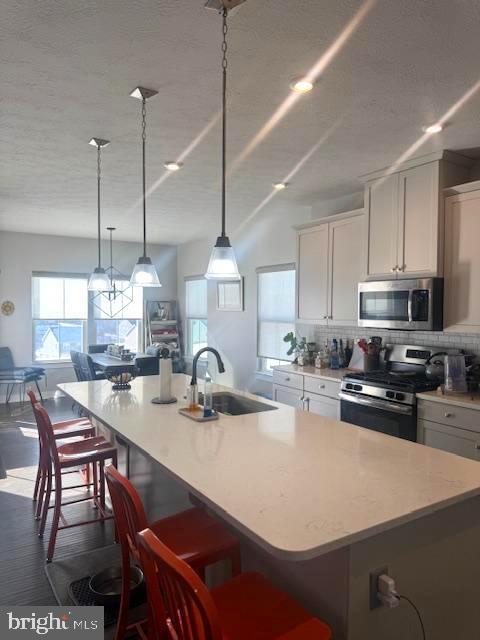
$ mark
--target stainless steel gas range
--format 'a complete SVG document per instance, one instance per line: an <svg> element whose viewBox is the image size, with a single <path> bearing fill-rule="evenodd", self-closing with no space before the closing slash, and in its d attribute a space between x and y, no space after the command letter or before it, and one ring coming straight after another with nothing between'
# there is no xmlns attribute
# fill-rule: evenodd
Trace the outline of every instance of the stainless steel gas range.
<svg viewBox="0 0 480 640"><path fill-rule="evenodd" d="M440 386L441 380L428 378L426 374L426 361L440 349L433 347L402 345L387 345L386 355L380 370L369 372L348 373L342 380L340 393L341 417L343 421L412 441L416 441L417 422L416 393L433 390ZM450 353L458 353L458 350L441 350Z"/></svg>

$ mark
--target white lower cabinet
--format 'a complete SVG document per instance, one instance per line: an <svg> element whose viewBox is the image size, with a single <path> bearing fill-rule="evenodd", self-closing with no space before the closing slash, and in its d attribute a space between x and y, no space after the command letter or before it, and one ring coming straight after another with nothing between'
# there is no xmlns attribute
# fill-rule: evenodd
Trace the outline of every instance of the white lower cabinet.
<svg viewBox="0 0 480 640"><path fill-rule="evenodd" d="M340 419L340 401L336 399L313 393L304 393L304 409L312 413L326 417L336 419Z"/></svg>
<svg viewBox="0 0 480 640"><path fill-rule="evenodd" d="M277 402L282 403L296 408L303 409L303 391L280 385L273 385L273 400Z"/></svg>
<svg viewBox="0 0 480 640"><path fill-rule="evenodd" d="M460 456L480 461L480 434L457 427L454 427L424 420L419 420L417 426L418 441L428 446L450 452Z"/></svg>
<svg viewBox="0 0 480 640"><path fill-rule="evenodd" d="M273 400L297 408L319 415L335 419L340 419L340 403L338 396L340 389L340 381L335 381L317 376L306 375L299 373L293 373L282 368L274 370L273 379Z"/></svg>

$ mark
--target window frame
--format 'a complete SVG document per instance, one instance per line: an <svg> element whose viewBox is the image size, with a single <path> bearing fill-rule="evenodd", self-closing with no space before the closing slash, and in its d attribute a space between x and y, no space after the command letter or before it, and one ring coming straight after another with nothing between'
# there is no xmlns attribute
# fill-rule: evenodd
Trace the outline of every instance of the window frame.
<svg viewBox="0 0 480 640"><path fill-rule="evenodd" d="M51 321L55 321L68 320L72 322L80 322L82 325L82 349L85 351L89 330L89 318L88 297L87 300L87 318L69 318L65 319L53 318L38 318L34 317L33 304L33 282L34 278L70 279L85 280L88 284L88 275L81 273L54 272L42 271L33 271L31 275L30 284L31 288L30 292L31 316L31 334L32 342L31 346L32 360L32 364L45 364L62 365L70 363L70 355L66 358L50 359L42 359L36 358L35 341L35 323L40 320Z"/></svg>
<svg viewBox="0 0 480 640"><path fill-rule="evenodd" d="M205 321L207 333L207 346L208 344L208 280L202 275L196 275L192 276L186 276L184 280L185 284L185 295L184 299L185 307L185 356L188 359L193 359L194 355L192 348L189 321L194 320ZM189 316L187 312L188 308L187 299L187 295L188 287L187 283L193 281L204 281L206 290L206 302L207 314L204 316ZM206 357L206 354L202 354L201 358Z"/></svg>
<svg viewBox="0 0 480 640"><path fill-rule="evenodd" d="M293 271L295 276L294 281L294 285L295 289L294 294L294 301L296 300L296 280L297 276L296 269L296 263L284 263L282 264L265 266L256 268L257 299L256 320L257 329L256 332L256 348L257 374L264 376L273 377L273 370L265 367L265 361L270 360L276 360L279 364L273 366L280 366L284 364L291 364L292 361L287 358L281 359L270 358L259 355L260 329L260 320L259 316L260 302L260 281L259 276L264 273L271 273L283 271ZM295 327L296 309L296 303L294 303L293 323Z"/></svg>

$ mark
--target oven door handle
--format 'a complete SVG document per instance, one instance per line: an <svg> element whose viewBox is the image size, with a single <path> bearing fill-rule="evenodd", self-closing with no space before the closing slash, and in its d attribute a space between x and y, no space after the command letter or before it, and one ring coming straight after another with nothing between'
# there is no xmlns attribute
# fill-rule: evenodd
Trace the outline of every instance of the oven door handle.
<svg viewBox="0 0 480 640"><path fill-rule="evenodd" d="M368 398L364 396L350 394L344 392L340 392L339 395L340 400L347 401L352 403L395 413L406 415L412 415L413 411L413 407L408 405L403 405L398 403Z"/></svg>

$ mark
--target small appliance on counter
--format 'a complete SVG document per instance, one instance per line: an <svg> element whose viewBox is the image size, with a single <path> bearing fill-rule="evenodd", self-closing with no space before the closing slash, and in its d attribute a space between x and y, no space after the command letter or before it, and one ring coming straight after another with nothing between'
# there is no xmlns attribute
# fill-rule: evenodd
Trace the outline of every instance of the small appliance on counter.
<svg viewBox="0 0 480 640"><path fill-rule="evenodd" d="M341 383L340 400L341 420L356 425L412 441L416 441L417 418L416 403L416 393L436 390L442 383L441 377L435 378L427 375L427 364L438 352L436 347L401 345L387 345L382 369L371 371L346 373ZM446 358L459 357L466 359L458 350L445 349Z"/></svg>
<svg viewBox="0 0 480 640"><path fill-rule="evenodd" d="M434 331L441 331L443 327L443 299L444 283L443 278L426 278L422 279L392 280L360 283L358 287L358 324L362 327L405 330Z"/></svg>

